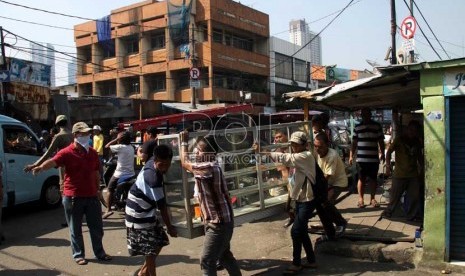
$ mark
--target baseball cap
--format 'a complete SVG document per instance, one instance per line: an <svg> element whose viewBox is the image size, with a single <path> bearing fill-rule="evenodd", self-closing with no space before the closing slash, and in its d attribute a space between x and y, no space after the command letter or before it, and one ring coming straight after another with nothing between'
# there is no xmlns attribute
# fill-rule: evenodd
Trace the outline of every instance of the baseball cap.
<svg viewBox="0 0 465 276"><path fill-rule="evenodd" d="M289 141L292 142L302 145L307 143L307 136L304 132L300 131L295 131L297 132L292 133L291 137Z"/></svg>
<svg viewBox="0 0 465 276"><path fill-rule="evenodd" d="M93 128L93 130L96 130L101 131L101 127L98 125L94 125Z"/></svg>
<svg viewBox="0 0 465 276"><path fill-rule="evenodd" d="M86 123L82 122L78 122L74 124L72 128L72 133L83 133L90 132L92 129Z"/></svg>
<svg viewBox="0 0 465 276"><path fill-rule="evenodd" d="M55 124L57 124L62 121L66 121L68 120L66 116L64 115L58 115L56 118Z"/></svg>

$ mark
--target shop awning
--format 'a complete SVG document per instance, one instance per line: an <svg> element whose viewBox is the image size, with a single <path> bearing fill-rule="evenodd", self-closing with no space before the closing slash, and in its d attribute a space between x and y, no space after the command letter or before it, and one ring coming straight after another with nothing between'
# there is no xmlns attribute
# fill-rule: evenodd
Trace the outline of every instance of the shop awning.
<svg viewBox="0 0 465 276"><path fill-rule="evenodd" d="M223 106L225 107L208 108L200 110L195 108L196 111L182 113L162 116L140 120L137 120L119 124L119 128L125 128L132 127L133 131L137 131L146 129L150 126L157 127L178 124L178 123L196 120L203 120L226 114L246 112L249 112L253 110L253 104L238 104L240 105Z"/></svg>
<svg viewBox="0 0 465 276"><path fill-rule="evenodd" d="M311 104L312 108L330 108L340 110L357 110L363 107L378 108L395 108L407 110L421 109L419 71L409 71L407 66L395 66L383 67L377 68L379 73L370 77L322 88L312 91L301 91L285 93L282 97L293 99L301 99L308 100Z"/></svg>

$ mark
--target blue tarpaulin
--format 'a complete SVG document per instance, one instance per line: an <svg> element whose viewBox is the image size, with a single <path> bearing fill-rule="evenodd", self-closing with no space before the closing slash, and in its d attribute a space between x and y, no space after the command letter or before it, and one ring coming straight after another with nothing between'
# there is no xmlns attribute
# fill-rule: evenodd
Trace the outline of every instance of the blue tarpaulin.
<svg viewBox="0 0 465 276"><path fill-rule="evenodd" d="M97 36L98 38L99 44L100 44L108 51L109 51L111 56L114 56L115 52L115 46L114 42L111 38L111 19L110 15L108 15L96 21Z"/></svg>
<svg viewBox="0 0 465 276"><path fill-rule="evenodd" d="M192 0L189 0L189 3L187 5L183 0L183 5L179 6L172 4L171 1L167 1L168 9L168 18L170 35L173 42L175 46L180 46L178 45L189 43L189 32L188 30L190 22L190 16L192 5Z"/></svg>

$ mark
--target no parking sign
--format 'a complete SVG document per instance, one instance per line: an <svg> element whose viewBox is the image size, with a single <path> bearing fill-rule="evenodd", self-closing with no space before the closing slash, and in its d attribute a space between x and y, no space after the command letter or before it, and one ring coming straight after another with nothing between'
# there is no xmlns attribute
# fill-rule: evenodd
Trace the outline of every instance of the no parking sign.
<svg viewBox="0 0 465 276"><path fill-rule="evenodd" d="M403 20L400 28L401 30L401 35L406 39L410 39L414 36L416 29L417 25L416 21L413 16L408 16Z"/></svg>

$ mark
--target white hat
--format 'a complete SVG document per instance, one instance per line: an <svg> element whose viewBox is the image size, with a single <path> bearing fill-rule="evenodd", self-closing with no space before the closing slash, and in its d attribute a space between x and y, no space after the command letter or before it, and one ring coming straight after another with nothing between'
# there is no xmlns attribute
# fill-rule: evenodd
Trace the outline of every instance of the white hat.
<svg viewBox="0 0 465 276"><path fill-rule="evenodd" d="M306 144L307 142L307 135L303 132L299 131L295 131L297 132L292 133L291 137L289 141L292 142L302 145Z"/></svg>
<svg viewBox="0 0 465 276"><path fill-rule="evenodd" d="M94 125L93 128L93 130L96 130L101 131L101 127L98 125Z"/></svg>

